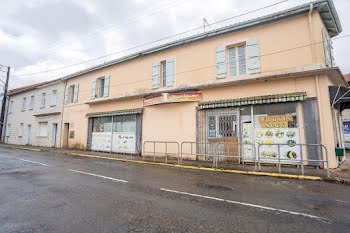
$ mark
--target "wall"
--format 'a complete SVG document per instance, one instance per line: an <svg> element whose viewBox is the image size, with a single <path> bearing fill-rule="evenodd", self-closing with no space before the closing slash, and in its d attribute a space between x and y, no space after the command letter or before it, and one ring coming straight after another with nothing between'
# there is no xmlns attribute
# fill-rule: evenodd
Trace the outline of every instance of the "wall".
<svg viewBox="0 0 350 233"><path fill-rule="evenodd" d="M52 146L51 141L51 132L53 123L58 123L56 143L57 147L60 147L61 119L61 115L63 102L64 82L60 82L58 83L54 83L50 85L44 85L28 91L10 96L10 101L13 101L12 113L8 114L7 124L11 124L11 136L5 138L5 143L24 145L27 143L27 139L28 133L27 126L31 124L30 144L34 146L41 146L48 147ZM48 128L47 137L38 137L37 134L38 122L48 122ZM56 99L56 106L50 106L50 101L52 90L57 90ZM41 93L46 93L46 103L44 108L40 108ZM24 124L23 137L18 137L19 131L20 123ZM33 110L29 110L30 99L34 94L34 106ZM22 99L26 96L26 106L25 111L22 111ZM47 116L33 116L39 114L53 113L57 112L58 114Z"/></svg>

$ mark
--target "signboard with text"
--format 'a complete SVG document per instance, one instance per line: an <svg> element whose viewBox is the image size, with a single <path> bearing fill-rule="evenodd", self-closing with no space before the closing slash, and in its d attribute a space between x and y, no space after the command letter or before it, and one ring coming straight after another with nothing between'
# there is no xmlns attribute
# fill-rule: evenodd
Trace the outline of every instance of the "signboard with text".
<svg viewBox="0 0 350 233"><path fill-rule="evenodd" d="M146 106L159 104L168 103L184 102L193 101L198 101L202 100L202 93L200 92L187 92L183 93L164 93L157 95L149 97L144 98L143 101L143 105Z"/></svg>

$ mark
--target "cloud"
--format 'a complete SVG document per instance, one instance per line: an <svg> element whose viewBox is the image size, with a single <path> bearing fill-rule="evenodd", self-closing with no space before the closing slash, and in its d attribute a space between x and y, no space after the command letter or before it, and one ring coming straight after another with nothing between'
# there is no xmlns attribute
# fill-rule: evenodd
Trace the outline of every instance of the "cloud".
<svg viewBox="0 0 350 233"><path fill-rule="evenodd" d="M203 17L210 23L278 2L277 0L268 0L262 1L248 0L244 1L238 0L203 1L199 0L137 0L125 1L103 0L71 0L2 0L2 14L0 14L0 63L11 66L13 74L33 73L65 66L108 54L181 32L190 29L203 26ZM37 82L57 78L72 72L146 48L144 47L67 69L37 75L20 77L12 76L10 86L12 88ZM223 23L211 26L211 29L222 26L261 16L307 2L309 0L293 0L268 9L232 19ZM347 62L347 45L349 40L342 39L334 43L336 62L344 73L350 73L350 67ZM344 29L343 35L350 33L350 17L346 10L350 8L350 1L342 0L335 0L335 4ZM203 28L192 32L159 42L158 44L202 32ZM156 45L152 44L148 47Z"/></svg>

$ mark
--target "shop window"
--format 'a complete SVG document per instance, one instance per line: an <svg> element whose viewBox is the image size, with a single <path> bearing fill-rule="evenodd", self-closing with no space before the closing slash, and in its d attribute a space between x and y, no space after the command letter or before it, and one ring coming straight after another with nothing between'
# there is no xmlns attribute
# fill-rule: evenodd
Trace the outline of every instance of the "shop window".
<svg viewBox="0 0 350 233"><path fill-rule="evenodd" d="M112 132L112 126L111 128L112 122L112 117L101 117L97 118L94 118L93 123L93 125L92 132Z"/></svg>
<svg viewBox="0 0 350 233"><path fill-rule="evenodd" d="M237 121L236 115L228 115L222 114L224 115L208 116L208 134L209 138L213 138L232 137L237 137L237 130L236 119Z"/></svg>
<svg viewBox="0 0 350 233"><path fill-rule="evenodd" d="M115 132L122 133L120 132L127 133L135 133L136 131L136 116L134 115L130 115L128 116L120 116L114 117L113 122L113 132Z"/></svg>

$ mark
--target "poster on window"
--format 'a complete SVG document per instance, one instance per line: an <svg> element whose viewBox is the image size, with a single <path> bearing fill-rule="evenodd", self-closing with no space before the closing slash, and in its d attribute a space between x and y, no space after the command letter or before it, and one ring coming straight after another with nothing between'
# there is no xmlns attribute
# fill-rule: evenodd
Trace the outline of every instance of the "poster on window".
<svg viewBox="0 0 350 233"><path fill-rule="evenodd" d="M264 144L271 144L269 145L264 145L260 146L260 159L263 160L274 161L278 161L278 146L273 144L290 144L288 145L284 145L280 146L280 157L283 163L287 163L300 160L301 156L300 151L300 146L294 145L300 143L300 137L299 133L298 128L255 128L255 136L257 145Z"/></svg>
<svg viewBox="0 0 350 233"><path fill-rule="evenodd" d="M251 132L252 126L251 128L251 123L243 123L242 126L242 132L243 138L242 140L243 144L251 143L252 137ZM251 145L243 145L243 155L245 159L252 159L253 157L252 149L253 149Z"/></svg>
<svg viewBox="0 0 350 233"><path fill-rule="evenodd" d="M136 134L134 133L113 133L113 144L112 151L116 152L135 153L136 151Z"/></svg>
<svg viewBox="0 0 350 233"><path fill-rule="evenodd" d="M111 149L111 133L101 132L93 132L92 135L91 150L100 151L108 151L108 153Z"/></svg>

